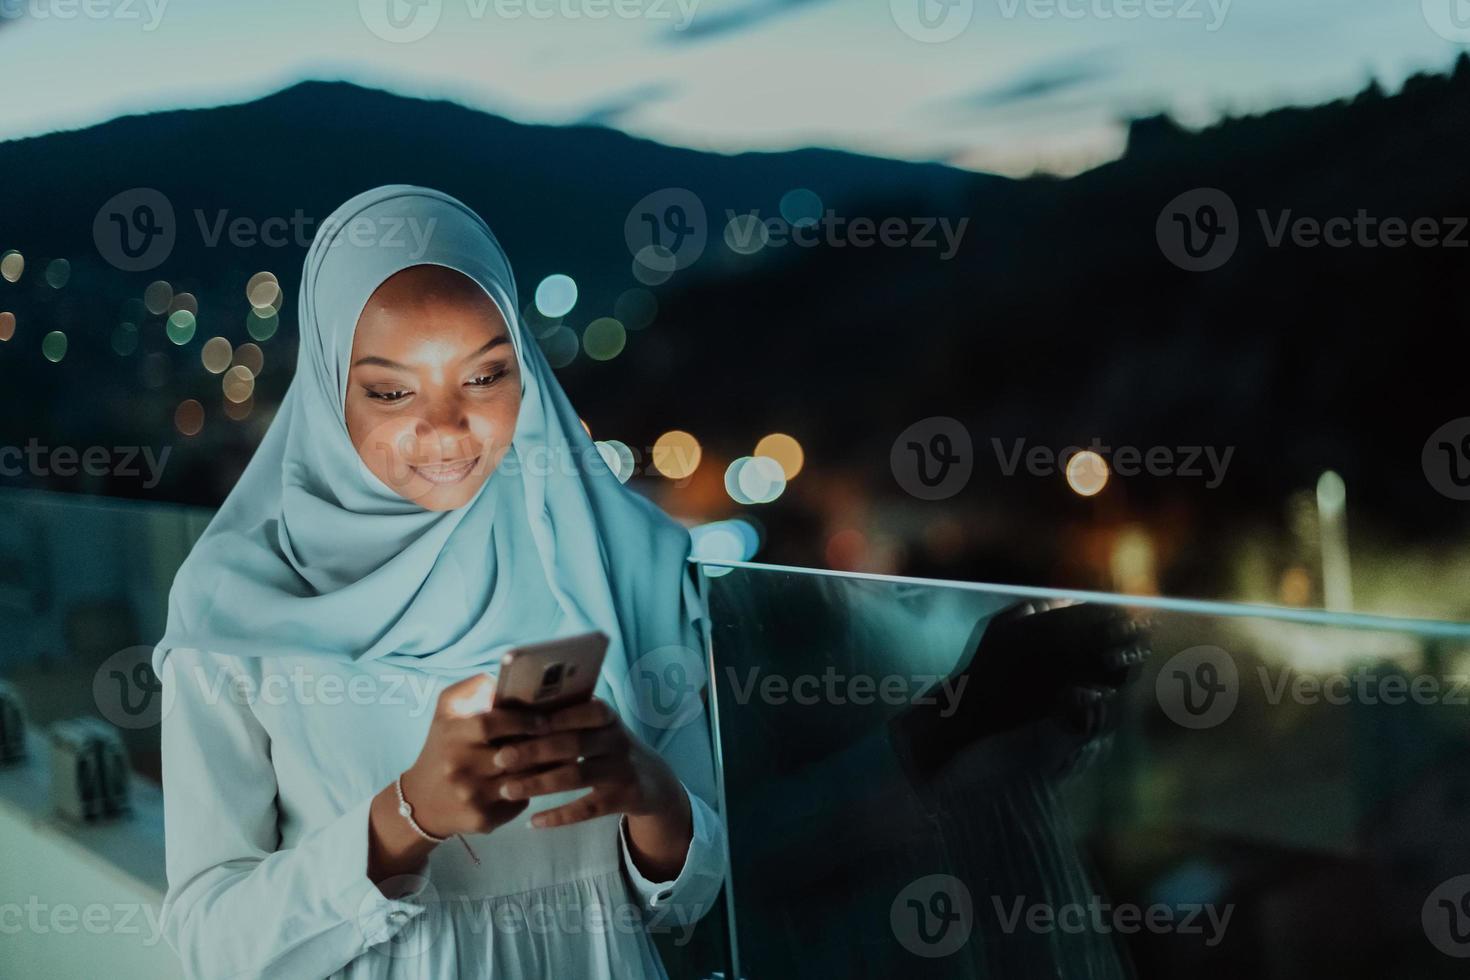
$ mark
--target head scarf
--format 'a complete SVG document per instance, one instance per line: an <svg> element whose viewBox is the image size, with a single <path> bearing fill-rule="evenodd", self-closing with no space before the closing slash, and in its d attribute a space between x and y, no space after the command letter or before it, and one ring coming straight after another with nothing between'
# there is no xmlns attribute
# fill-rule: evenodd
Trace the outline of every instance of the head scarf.
<svg viewBox="0 0 1470 980"><path fill-rule="evenodd" d="M648 501L619 483L584 428L536 343L525 333L508 258L484 221L453 197L415 186L384 186L352 198L325 221L307 253L300 292L298 368L283 403L244 473L182 566L171 589L166 630L152 657L160 677L169 650L187 648L240 656L307 656L390 663L458 677L494 667L509 646L600 628L611 638L599 691L634 722L645 713L628 704L630 670L636 661L641 676L658 676L667 662L689 662L699 646L694 626L700 605L687 565L691 536ZM375 289L402 269L428 264L459 271L485 290L507 323L522 378L522 400L511 448L469 504L435 513L405 499L368 470L350 440L343 410L355 324Z"/></svg>

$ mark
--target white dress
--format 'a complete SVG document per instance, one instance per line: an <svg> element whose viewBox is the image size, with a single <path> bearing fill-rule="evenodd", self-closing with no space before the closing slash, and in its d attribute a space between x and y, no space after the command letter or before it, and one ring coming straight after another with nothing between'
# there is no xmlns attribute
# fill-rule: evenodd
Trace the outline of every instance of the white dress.
<svg viewBox="0 0 1470 980"><path fill-rule="evenodd" d="M658 748L689 791L694 833L684 868L672 882L648 883L632 865L616 814L563 828L533 829L526 825L532 813L564 803L584 790L537 798L523 815L487 835L466 835L482 863L477 867L457 839L438 846L408 892L390 900L366 877L369 801L416 759L432 719L437 693L456 679L376 664L301 658L243 658L179 649L166 661L162 746L169 887L164 912L164 934L181 957L187 976L199 978L435 978L633 978L666 976L647 930L668 929L677 940L710 908L725 876L724 825L711 807L714 780L708 730L703 716L671 732Z"/></svg>

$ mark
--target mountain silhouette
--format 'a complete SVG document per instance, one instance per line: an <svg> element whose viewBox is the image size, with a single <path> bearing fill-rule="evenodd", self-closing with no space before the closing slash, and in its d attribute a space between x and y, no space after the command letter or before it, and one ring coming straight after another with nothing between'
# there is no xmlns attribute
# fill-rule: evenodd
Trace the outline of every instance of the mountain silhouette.
<svg viewBox="0 0 1470 980"><path fill-rule="evenodd" d="M18 314L16 339L0 345L0 369L17 407L0 420L0 443L178 444L179 459L151 492L118 480L12 478L57 488L218 502L287 382L294 359L294 302L304 245L210 246L208 229L300 214L317 222L351 194L385 182L423 183L457 195L487 218L514 261L524 302L550 272L572 274L581 290L569 327L611 314L622 291L639 285L624 232L635 203L669 187L691 190L704 208L707 243L699 260L654 287L659 315L613 362L574 361L562 379L599 434L642 448L671 426L694 430L717 457L742 455L767 430L797 433L815 462L809 484L842 479L877 501L909 505L888 468L893 438L912 421L944 414L962 420L975 441L976 477L952 512L1014 532L1098 518L1160 520L1197 539L1285 519L1287 497L1331 467L1347 478L1353 517L1381 535L1431 538L1464 523L1463 505L1434 491L1420 463L1425 438L1445 421L1466 414L1463 281L1470 250L1450 239L1433 246L1299 245L1290 236L1300 219L1432 220L1444 240L1470 209L1470 62L1462 56L1447 76L1416 76L1391 96L1373 84L1356 97L1184 129L1165 117L1134 121L1123 157L1076 177L1019 180L827 150L721 155L659 145L605 128L528 126L461 107L330 82L306 82L252 103L122 118L99 126L0 144L0 247L21 249L29 264L20 284L0 283L0 307ZM996 445L1082 446L1094 437L1111 446L1231 449L1229 476L1214 488L1184 476L1120 480L1096 501L1080 501L1057 479L1001 472ZM214 334L245 341L245 280L263 268L278 275L287 299L257 390L260 413L244 426L219 420L219 380L200 365L197 345ZM103 262L92 233L99 206L130 188L158 189L174 208L178 242L157 269L126 274ZM779 216L783 194L801 187L841 221L900 219L903 242L857 244L819 224L809 238L740 253L724 237L731 215ZM1172 262L1158 230L1167 204L1199 188L1221 191L1236 209L1235 252L1220 268L1191 272ZM168 343L160 317L139 316L136 299L154 278L199 297L199 334L184 348ZM769 511L799 545L781 557L814 560L819 517L785 515ZM193 441L172 430L173 408L186 396L200 399L213 422ZM156 390L139 385L139 361L151 352L168 358L172 377ZM139 351L121 358L109 345L117 322L141 318ZM911 243L921 230L964 221L955 249ZM70 349L60 365L39 357L42 336L64 329ZM45 285L44 262L61 256L72 264L64 289ZM1021 564L1014 579L1036 578L1036 565Z"/></svg>

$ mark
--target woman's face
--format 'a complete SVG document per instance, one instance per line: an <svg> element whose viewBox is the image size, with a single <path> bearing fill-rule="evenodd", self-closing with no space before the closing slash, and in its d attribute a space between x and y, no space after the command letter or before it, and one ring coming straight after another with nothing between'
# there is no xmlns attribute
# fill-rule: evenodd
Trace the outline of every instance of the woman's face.
<svg viewBox="0 0 1470 980"><path fill-rule="evenodd" d="M369 470L403 497L437 512L466 505L498 465L512 441L521 399L519 367L507 325L496 306L476 283L459 273L439 266L416 266L395 274L374 292L357 323L350 363L345 409L348 431L357 452Z"/></svg>

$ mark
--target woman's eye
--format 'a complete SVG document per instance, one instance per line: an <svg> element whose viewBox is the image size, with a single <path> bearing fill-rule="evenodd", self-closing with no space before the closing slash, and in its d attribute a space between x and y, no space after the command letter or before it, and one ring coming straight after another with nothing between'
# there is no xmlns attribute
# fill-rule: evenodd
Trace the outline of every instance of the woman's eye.
<svg viewBox="0 0 1470 980"><path fill-rule="evenodd" d="M476 376L470 380L469 385L476 387L487 387L494 384L505 375L506 371L502 369L493 373Z"/></svg>
<svg viewBox="0 0 1470 980"><path fill-rule="evenodd" d="M403 390L381 391L370 389L365 389L367 396L372 399L388 402L396 402L406 397L410 392Z"/></svg>

